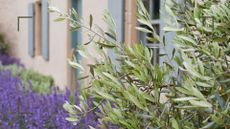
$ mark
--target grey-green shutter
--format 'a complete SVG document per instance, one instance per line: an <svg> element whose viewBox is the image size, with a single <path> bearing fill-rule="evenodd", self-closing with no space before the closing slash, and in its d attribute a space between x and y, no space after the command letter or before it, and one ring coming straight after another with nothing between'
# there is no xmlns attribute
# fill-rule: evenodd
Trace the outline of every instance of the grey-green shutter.
<svg viewBox="0 0 230 129"><path fill-rule="evenodd" d="M82 42L82 29L77 30L79 31L72 31L71 34L71 48L76 49L78 45ZM82 17L82 1L84 0L71 0L71 4L70 6L75 9L80 17ZM71 77L70 80L71 78L70 82L73 83L72 73L73 71L72 72L72 68L73 67L69 66L69 70L70 70L69 74L70 74L69 76ZM78 61L80 60L80 55L77 53L75 53L75 55ZM79 74L79 70L77 69L76 69L76 74L77 78ZM78 86L78 81L76 82L77 84ZM73 86L72 83L71 86Z"/></svg>
<svg viewBox="0 0 230 129"><path fill-rule="evenodd" d="M108 8L113 17L116 24L117 38L118 42L123 42L124 36L124 0L108 0Z"/></svg>
<svg viewBox="0 0 230 129"><path fill-rule="evenodd" d="M160 52L162 54L166 53L171 59L173 52L173 50L175 47L173 43L173 40L175 36L175 33L174 32L170 32L170 33L165 34L165 39L167 46L166 44L165 49L161 49L164 47L161 47ZM165 10L162 10L160 16L161 20L160 18L161 23L160 26L161 31L160 34L162 39L163 37L163 33L164 35L163 28L164 27L168 24L170 27L171 23L172 23L176 22L173 20L176 20L169 17L172 17L167 15L170 15L166 13ZM181 78L181 72L177 71L174 72L170 75L168 76L174 75L172 76L179 77ZM167 57L160 57L160 64L164 63L162 62L166 62L168 61ZM178 67L178 65L174 62L167 62L170 63L175 69L179 70ZM161 0L161 9L163 9L164 5L164 1L166 0ZM174 53L177 54L179 53Z"/></svg>
<svg viewBox="0 0 230 129"><path fill-rule="evenodd" d="M34 12L35 14L34 9L34 5L33 3L29 3L28 8L28 16L32 16L32 18L29 18L28 21L28 51L30 56L33 57L34 57L35 53L35 45L34 30L34 22L35 24L34 19Z"/></svg>
<svg viewBox="0 0 230 129"><path fill-rule="evenodd" d="M108 0L108 7L109 11L111 14L115 22L116 26L117 37L117 41L122 43L124 40L124 0ZM118 63L115 58L116 58L114 54L113 55L113 50L108 50L108 54L111 59L113 63L117 65L117 67L119 67Z"/></svg>
<svg viewBox="0 0 230 129"><path fill-rule="evenodd" d="M42 50L42 55L45 60L49 60L49 16L48 5L48 1L46 0L42 0L42 6L41 4L42 8L42 28L41 30L42 34L41 36L42 40L41 38L42 44L41 43L42 48L41 46Z"/></svg>
<svg viewBox="0 0 230 129"><path fill-rule="evenodd" d="M71 42L72 42L71 44L72 48L76 48L79 42L80 44L82 40L81 30L82 31L80 28L78 31L75 31L71 32ZM80 17L82 16L82 0L71 0L71 8L74 8L77 12Z"/></svg>
<svg viewBox="0 0 230 129"><path fill-rule="evenodd" d="M160 52L161 54L165 54L165 53L169 55L170 59L172 57L172 53L174 48L175 48L173 44L173 39L175 35L176 34L172 32L165 34L164 33L163 29L167 24L171 24L169 22L170 19L168 15L164 10L164 4L165 0L161 0L160 7L161 5L160 20L160 33L161 39L163 39L163 35L165 35L165 40L167 44L165 47L165 49L163 49L162 43L161 46ZM160 57L160 64L161 64L167 60L167 58L165 57Z"/></svg>

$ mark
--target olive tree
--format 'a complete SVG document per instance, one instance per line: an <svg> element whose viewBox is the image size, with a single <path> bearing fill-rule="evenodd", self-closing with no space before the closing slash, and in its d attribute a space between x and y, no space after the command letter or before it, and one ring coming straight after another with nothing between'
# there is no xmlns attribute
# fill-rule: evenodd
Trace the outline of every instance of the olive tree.
<svg viewBox="0 0 230 129"><path fill-rule="evenodd" d="M90 14L89 26L85 26L75 10L71 9L70 14L64 14L51 7L51 11L59 12L60 16L56 21L65 20L69 20L72 28L76 32L80 27L89 31L89 41L76 49L76 52L84 57L91 52L83 50L86 45L93 44L101 60L95 59L94 63L88 65L89 69L89 75L80 77L78 81L83 81L87 78L88 82L86 86L81 86L81 102L77 105L67 103L63 106L70 113L68 120L75 123L82 119L88 112L93 112L97 115L100 128L107 128L109 123L116 125L120 128L135 129L154 129L152 128L173 129L222 128L230 128L230 105L229 101L230 97L230 35L230 3L228 0L219 2L214 0L186 0L179 2L172 0L166 0L163 8L172 20L174 26L167 25L163 30L165 33L176 33L173 42L175 48L170 58L168 52L160 56L166 56L166 60L161 64L157 65L152 65L151 60L153 52L142 44L137 42L135 46L125 46L117 41L114 21L108 11L104 15L104 22L109 25L107 30L103 30L99 27L93 25L93 18ZM147 28L137 27L138 30L153 35L147 39L156 42L160 42L163 46L167 46L166 35L161 38L156 33L151 23L150 16L141 1L137 0L137 13L138 21L148 27ZM80 70L84 68L74 58L69 61L70 65ZM86 101L88 97L93 97L93 106L89 111ZM116 58L115 62L107 55L107 51L113 52ZM178 65L171 65L174 63Z"/></svg>

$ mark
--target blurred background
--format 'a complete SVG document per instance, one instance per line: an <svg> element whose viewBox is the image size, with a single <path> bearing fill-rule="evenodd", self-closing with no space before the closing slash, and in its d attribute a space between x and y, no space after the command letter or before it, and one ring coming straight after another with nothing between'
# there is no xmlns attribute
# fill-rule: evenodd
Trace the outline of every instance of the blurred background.
<svg viewBox="0 0 230 129"><path fill-rule="evenodd" d="M106 9L110 11L115 21L117 30L118 37L117 37L120 42L131 45L140 41L154 50L153 64L160 63L159 56L161 52L160 47L157 43L153 44L146 39L147 34L136 31L135 27L137 26L136 9L135 0L64 0L6 0L0 0L0 17L1 15L0 26L1 42L7 43L7 50L1 50L4 54L8 54L20 60L26 68L29 68L45 75L49 75L53 77L56 85L60 85L61 89L71 85L71 82L75 81L77 72L70 67L67 61L72 55L72 49L77 47L77 45L88 41L88 37L84 30L76 32L70 32L69 22L53 22L59 16L54 13L49 13L48 6L53 6L58 8L61 12L66 13L68 12L69 8L74 8L84 20L85 24L88 24L90 13L94 18L94 24L95 24L106 30L106 26L102 19L103 19L103 13ZM162 4L160 0L143 0L145 6L150 13L152 19L152 23L158 35L162 35L160 31L164 23L162 21L160 10ZM87 64L88 60L82 60L82 64ZM138 24L139 27L144 25Z"/></svg>

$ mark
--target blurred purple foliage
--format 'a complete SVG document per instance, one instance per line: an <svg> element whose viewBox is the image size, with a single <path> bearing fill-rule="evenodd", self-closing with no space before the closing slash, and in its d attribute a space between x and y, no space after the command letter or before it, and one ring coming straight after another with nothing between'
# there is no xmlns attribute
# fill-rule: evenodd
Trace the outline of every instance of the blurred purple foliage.
<svg viewBox="0 0 230 129"><path fill-rule="evenodd" d="M88 129L90 124L93 128L98 126L97 119L95 113L91 112L84 118L82 119L80 123L74 126L74 125L64 119L68 116L62 105L67 101L68 101L70 96L70 92L66 92L66 94L62 94L58 93L58 89L54 90L51 94L45 95L40 94L32 92L31 90L25 91L22 82L19 78L12 77L10 71L1 71L0 74L0 128L5 129Z"/></svg>
<svg viewBox="0 0 230 129"><path fill-rule="evenodd" d="M19 59L12 57L8 55L0 55L0 63L3 65L13 65L14 64L19 66L23 66L23 65L20 61Z"/></svg>

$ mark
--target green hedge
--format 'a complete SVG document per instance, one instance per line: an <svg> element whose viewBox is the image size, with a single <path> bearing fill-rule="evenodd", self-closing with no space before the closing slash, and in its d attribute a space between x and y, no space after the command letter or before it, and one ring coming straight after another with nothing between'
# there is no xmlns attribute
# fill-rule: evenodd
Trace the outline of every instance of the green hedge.
<svg viewBox="0 0 230 129"><path fill-rule="evenodd" d="M54 79L50 76L46 76L39 73L31 69L26 69L26 68L15 65L8 65L6 66L0 66L0 71L5 70L9 70L11 71L13 76L19 77L19 78L24 81L22 82L26 85L25 86L27 90L31 85L32 90L35 92L45 94L50 93L50 90L51 88L54 84Z"/></svg>

